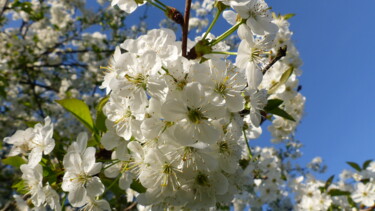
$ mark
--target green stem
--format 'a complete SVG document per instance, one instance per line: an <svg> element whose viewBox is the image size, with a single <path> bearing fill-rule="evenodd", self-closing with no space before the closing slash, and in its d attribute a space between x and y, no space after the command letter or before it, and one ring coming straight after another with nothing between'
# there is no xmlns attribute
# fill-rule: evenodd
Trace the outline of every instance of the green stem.
<svg viewBox="0 0 375 211"><path fill-rule="evenodd" d="M205 33L202 39L203 40L204 40L212 29L213 27L216 23L218 19L219 18L222 11L220 10L218 10L217 13L216 13L214 18L209 27Z"/></svg>
<svg viewBox="0 0 375 211"><path fill-rule="evenodd" d="M161 2L162 1L156 0L154 1L158 3L165 8L168 8L168 6Z"/></svg>
<svg viewBox="0 0 375 211"><path fill-rule="evenodd" d="M240 25L244 23L243 22L244 21L239 22L235 25L233 26L221 35L214 40L210 45L211 46L213 46L217 44L226 38L230 35L237 30Z"/></svg>
<svg viewBox="0 0 375 211"><path fill-rule="evenodd" d="M102 195L104 196L106 192L107 192L111 189L114 184L118 182L118 181L122 175L122 173L119 173L119 174L116 178L108 187Z"/></svg>
<svg viewBox="0 0 375 211"><path fill-rule="evenodd" d="M247 138L245 129L243 129L243 133L245 140L245 142L247 146L249 153L249 155L250 161L253 157L249 143L249 142Z"/></svg>
<svg viewBox="0 0 375 211"><path fill-rule="evenodd" d="M233 55L237 55L237 52L230 52L222 51L224 52L216 51L212 51L211 54L218 54Z"/></svg>
<svg viewBox="0 0 375 211"><path fill-rule="evenodd" d="M153 2L151 1L153 0L147 0L147 2L156 7L163 11L165 14L166 10L166 9L161 7L161 6L158 5Z"/></svg>
<svg viewBox="0 0 375 211"><path fill-rule="evenodd" d="M68 194L66 192L65 195L62 200L61 206L61 210L64 211L65 209L65 204L66 198Z"/></svg>
<svg viewBox="0 0 375 211"><path fill-rule="evenodd" d="M118 160L105 167L102 169L104 170L122 161Z"/></svg>

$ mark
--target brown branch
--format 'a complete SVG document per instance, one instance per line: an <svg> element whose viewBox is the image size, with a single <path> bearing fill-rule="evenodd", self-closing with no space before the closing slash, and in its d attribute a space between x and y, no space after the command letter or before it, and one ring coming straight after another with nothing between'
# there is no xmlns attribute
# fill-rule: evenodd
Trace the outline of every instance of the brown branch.
<svg viewBox="0 0 375 211"><path fill-rule="evenodd" d="M0 13L0 18L2 16L6 9L10 9L7 7L7 5L9 1L10 0L6 0Z"/></svg>
<svg viewBox="0 0 375 211"><path fill-rule="evenodd" d="M58 92L58 89L57 89L53 87L41 84L35 83L30 84L32 83L28 81L20 81L20 84L25 84L29 85L36 86L47 89L48 90L49 90L53 91Z"/></svg>
<svg viewBox="0 0 375 211"><path fill-rule="evenodd" d="M287 48L287 46L283 46L285 47L280 47L279 50L278 50L276 55L266 67L264 67L262 71L263 75L278 61L283 57L286 56Z"/></svg>
<svg viewBox="0 0 375 211"><path fill-rule="evenodd" d="M375 205L372 206L365 209L360 209L360 211L371 211L375 210Z"/></svg>
<svg viewBox="0 0 375 211"><path fill-rule="evenodd" d="M186 0L185 5L184 23L183 25L182 32L183 30L182 39L182 56L186 57L187 53L187 47L188 31L189 21L191 5L192 0Z"/></svg>
<svg viewBox="0 0 375 211"><path fill-rule="evenodd" d="M137 202L133 202L132 204L124 209L124 211L129 211L133 209L137 204Z"/></svg>

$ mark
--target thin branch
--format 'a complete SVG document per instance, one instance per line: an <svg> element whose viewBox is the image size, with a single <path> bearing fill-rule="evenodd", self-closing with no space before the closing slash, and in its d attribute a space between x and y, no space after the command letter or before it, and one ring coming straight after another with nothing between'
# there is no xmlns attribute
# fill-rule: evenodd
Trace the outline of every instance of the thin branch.
<svg viewBox="0 0 375 211"><path fill-rule="evenodd" d="M50 64L34 65L30 67L36 68L49 67L65 67L63 66L72 67L86 67L89 65L77 63L64 64L60 63L62 64L52 64L54 65Z"/></svg>
<svg viewBox="0 0 375 211"><path fill-rule="evenodd" d="M1 18L6 9L10 9L7 7L8 2L10 1L8 0L6 0L0 13L0 16Z"/></svg>
<svg viewBox="0 0 375 211"><path fill-rule="evenodd" d="M265 67L264 67L262 71L263 75L278 61L283 57L286 56L287 48L287 46L283 46L285 47L280 47L278 51L277 52L276 57L272 59L270 63Z"/></svg>
<svg viewBox="0 0 375 211"><path fill-rule="evenodd" d="M49 86L41 84L36 83L32 83L32 84L28 81L20 81L20 84L25 84L29 85L36 86L47 89L48 90L54 91L57 92L59 91L55 88L50 86Z"/></svg>
<svg viewBox="0 0 375 211"><path fill-rule="evenodd" d="M184 21L184 22L182 30L183 31L182 38L182 56L186 57L187 55L187 48L188 30L190 14L191 4L192 0L186 0L185 6Z"/></svg>
<svg viewBox="0 0 375 211"><path fill-rule="evenodd" d="M137 204L137 202L133 202L132 204L124 209L124 211L129 211L133 209Z"/></svg>
<svg viewBox="0 0 375 211"><path fill-rule="evenodd" d="M26 74L28 78L27 79L30 86L32 90L31 90L33 94L34 98L39 110L40 114L43 119L45 118L45 116L40 100L39 95L36 93L35 86L36 88L35 83L36 82L32 82L31 77L28 71L29 70L26 70Z"/></svg>

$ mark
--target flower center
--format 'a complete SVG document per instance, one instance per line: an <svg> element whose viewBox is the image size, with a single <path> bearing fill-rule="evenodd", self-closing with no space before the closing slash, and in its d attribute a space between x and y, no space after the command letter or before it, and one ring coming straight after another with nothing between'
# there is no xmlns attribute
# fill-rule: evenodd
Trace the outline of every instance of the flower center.
<svg viewBox="0 0 375 211"><path fill-rule="evenodd" d="M188 107L188 118L192 123L199 124L200 122L204 117L201 111L200 112L200 108L192 109Z"/></svg>
<svg viewBox="0 0 375 211"><path fill-rule="evenodd" d="M210 184L209 181L208 176L200 172L199 172L196 178L195 177L195 182L199 185L204 186L208 186L209 188Z"/></svg>

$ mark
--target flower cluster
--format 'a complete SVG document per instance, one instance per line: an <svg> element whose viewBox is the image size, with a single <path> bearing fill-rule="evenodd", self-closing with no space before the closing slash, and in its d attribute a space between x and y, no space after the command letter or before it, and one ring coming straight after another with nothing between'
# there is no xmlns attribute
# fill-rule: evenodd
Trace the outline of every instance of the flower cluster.
<svg viewBox="0 0 375 211"><path fill-rule="evenodd" d="M295 210L326 210L330 208L335 208L341 210L350 210L357 204L361 205L363 209L366 207L372 209L375 204L375 162L370 160L364 163L363 168L354 163L350 163L356 170L356 172L345 170L341 173L338 181L334 182L332 177L326 181L317 180L311 175L303 176L293 179L290 186L296 194L295 198L297 202L295 206Z"/></svg>
<svg viewBox="0 0 375 211"><path fill-rule="evenodd" d="M306 210L349 209L355 207L373 207L375 198L375 162L367 161L361 167L357 164L349 163L357 172L344 172L336 184L332 178L325 182L317 180L287 160L299 157L301 144L294 139L294 132L303 115L305 98L300 92L298 77L301 73L299 54L291 40L292 33L289 29L288 15L284 16L272 14L268 5L262 0L208 0L191 4L198 17L204 18L215 9L216 14L206 32L192 40L187 39L188 27L200 30L209 22L198 23L200 18L193 19L189 26L177 10L164 4L158 0L112 0L112 4L130 14L143 4L149 3L165 12L168 18L183 26L183 40L178 41L172 29L154 29L136 38L129 38L116 47L108 66L104 67L103 82L98 87L106 90L106 95L97 105L96 120L92 119L89 107L80 100L69 98L80 94L77 89L66 93L73 82L69 79L63 80L58 91L60 97L68 97L57 102L81 121L91 133L91 137L85 132L80 132L74 142L71 137L60 137L61 133L52 133L57 124L62 124L66 119L56 118L53 122L48 116L45 121L25 130L18 130L14 135L3 139L10 149L9 157L4 159L5 163L20 168L22 174L21 181L13 186L24 196L14 195L18 208L41 210L45 209L62 210L67 206L85 210L110 210L116 206L115 210L121 210L122 193L126 193L129 209L137 205L139 210L229 210L232 205L235 210L253 209L260 210L266 205L273 210ZM90 61L95 53L85 52L88 46L97 49L105 49L107 36L100 33L86 34L71 43L79 54L79 60L86 63L90 72L83 72L83 78L90 78L103 61ZM51 4L51 23L63 31L68 30L74 20L73 8L82 6L82 1L73 1L75 6L66 11L64 3ZM262 123L269 120L272 142L284 142L286 150L267 147L250 146L249 140L258 138L262 133ZM51 27L42 29L46 32L39 36L44 40L38 43L40 49L52 48L63 33ZM218 37L209 33L221 14L232 27ZM223 41L237 31L239 41L236 50ZM308 167L315 171L325 171L321 166L322 160L317 157ZM61 62L57 52L49 54L53 65ZM85 98L91 106L95 99L96 88L92 97ZM27 19L29 14L20 13L22 19ZM79 127L71 127L72 131L82 131ZM303 172L301 177L292 171Z"/></svg>
<svg viewBox="0 0 375 211"><path fill-rule="evenodd" d="M241 161L251 161L251 149L246 147L248 138L257 138L261 132L259 125L267 118L264 113L268 100L283 100L282 108L291 110L296 125L301 117L304 99L296 90L296 74L292 71L299 66L290 63L298 54L295 50L280 61L267 72L269 62L290 45L287 39L281 48L278 39L285 39L287 27L282 28L275 24L267 5L262 1L221 1L232 8L224 16L238 28L242 40L234 63L224 54L215 54L215 52L224 52L230 48L223 43L217 44L222 35L217 38L207 33L189 44L190 53L194 52L196 56L190 59L180 56L182 50L173 31L166 29L155 29L136 39L128 39L117 48L105 75L101 88L106 88L109 98L103 110L108 119L106 124L109 131L102 137L102 143L107 150L113 150L112 159L120 161L107 169L106 175L112 177L120 177L119 184L122 189L130 188L126 178L136 178L146 190L137 196L138 204L166 207L186 207L192 209L199 209L213 207L217 204L225 204L230 202L234 195L247 191L244 187L256 184L257 192L269 194L270 198L262 197L264 203L278 199L271 192L278 189L281 179L279 170L270 165L278 163L272 158L256 159L256 165L251 162L241 166ZM269 177L270 185L254 178L256 169L263 169L256 176L265 175ZM255 165L268 166L270 170L266 170ZM236 11L240 17L239 21L230 19L237 16ZM124 6L132 1L123 1ZM286 80L284 74L290 72ZM276 128L282 131L283 125ZM210 50L198 51L203 48Z"/></svg>
<svg viewBox="0 0 375 211"><path fill-rule="evenodd" d="M48 205L55 210L61 210L59 196L55 190L48 183L43 186L43 169L40 163L42 159L42 155L49 155L55 146L55 142L52 137L53 133L53 125L50 118L46 117L44 126L39 123L34 126L34 128L29 128L25 130L18 130L13 136L5 138L3 142L13 145L11 150L8 156L14 156L19 154L28 155L28 160L27 164L23 164L19 167L22 173L22 179L24 182L24 187L25 194L30 195L30 200L35 207L45 207ZM22 198L18 199L22 201Z"/></svg>

